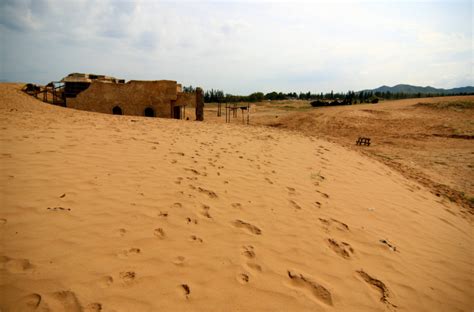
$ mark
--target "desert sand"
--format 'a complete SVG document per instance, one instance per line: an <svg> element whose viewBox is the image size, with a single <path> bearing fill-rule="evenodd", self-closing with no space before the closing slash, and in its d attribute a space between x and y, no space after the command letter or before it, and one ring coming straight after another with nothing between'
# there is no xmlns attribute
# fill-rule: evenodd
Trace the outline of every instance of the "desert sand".
<svg viewBox="0 0 474 312"><path fill-rule="evenodd" d="M472 214L463 207L441 197L376 160L341 145L294 132L255 126L232 125L128 116L115 116L74 110L45 104L20 92L20 84L0 84L1 167L0 254L0 311L471 311L474 307L473 275L474 255Z"/></svg>
<svg viewBox="0 0 474 312"><path fill-rule="evenodd" d="M445 97L420 98L386 101L375 104L361 104L355 105L312 108L309 101L275 101L252 104L250 122L255 125L263 125L300 132L308 136L332 141L376 159L408 177L431 189L433 193L447 198L461 205L474 209L474 146L472 142L474 135L474 96L447 96ZM206 122L224 123L225 118L216 116L216 105L206 105ZM360 136L371 137L371 148L355 146L355 141ZM239 118L232 118L231 123L242 123L239 113Z"/></svg>

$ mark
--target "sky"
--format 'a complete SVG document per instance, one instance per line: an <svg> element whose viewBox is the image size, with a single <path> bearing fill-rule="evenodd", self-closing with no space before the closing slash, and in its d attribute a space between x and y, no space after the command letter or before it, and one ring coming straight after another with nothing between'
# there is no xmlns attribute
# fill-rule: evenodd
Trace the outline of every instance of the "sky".
<svg viewBox="0 0 474 312"><path fill-rule="evenodd" d="M130 0L0 0L0 81L19 81L45 84L51 81L57 81L73 72L104 74L128 80L175 80L184 85L200 86L205 89L220 89L227 93L244 95L254 92L322 92L370 89L383 85L409 84L445 88L473 85L473 1L407 1L399 0L361 1L170 1Z"/></svg>

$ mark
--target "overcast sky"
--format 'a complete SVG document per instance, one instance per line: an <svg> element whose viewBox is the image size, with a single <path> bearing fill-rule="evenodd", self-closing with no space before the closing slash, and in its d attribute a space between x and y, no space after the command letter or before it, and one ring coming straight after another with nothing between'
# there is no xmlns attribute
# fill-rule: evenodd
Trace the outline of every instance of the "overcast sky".
<svg viewBox="0 0 474 312"><path fill-rule="evenodd" d="M58 80L72 72L85 72L111 75L118 78L151 80L170 79L183 84L223 90L227 93L246 94L257 91L305 91L320 92L358 90L402 83L446 88L473 85L473 10L471 1L324 1L299 2L239 1L230 2L178 1L162 2L147 0L124 1L120 0L0 0L0 80L5 81L17 81L41 83Z"/></svg>

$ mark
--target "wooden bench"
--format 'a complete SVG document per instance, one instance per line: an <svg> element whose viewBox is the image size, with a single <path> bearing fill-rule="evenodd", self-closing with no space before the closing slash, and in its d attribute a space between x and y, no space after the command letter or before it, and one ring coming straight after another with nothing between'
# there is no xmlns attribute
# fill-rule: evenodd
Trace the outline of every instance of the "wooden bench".
<svg viewBox="0 0 474 312"><path fill-rule="evenodd" d="M360 137L359 137L356 142L356 145L363 145L370 146L370 143L371 139L370 138Z"/></svg>

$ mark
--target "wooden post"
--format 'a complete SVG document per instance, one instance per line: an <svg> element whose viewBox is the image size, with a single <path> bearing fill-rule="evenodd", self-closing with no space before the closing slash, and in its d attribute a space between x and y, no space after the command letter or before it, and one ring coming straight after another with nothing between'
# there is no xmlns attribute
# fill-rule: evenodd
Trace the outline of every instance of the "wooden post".
<svg viewBox="0 0 474 312"><path fill-rule="evenodd" d="M203 109L204 103L203 91L200 87L196 88L196 120L199 121L203 121L204 117L204 113Z"/></svg>
<svg viewBox="0 0 474 312"><path fill-rule="evenodd" d="M248 102L247 107L247 126L249 123L249 119L250 109L250 105Z"/></svg>

